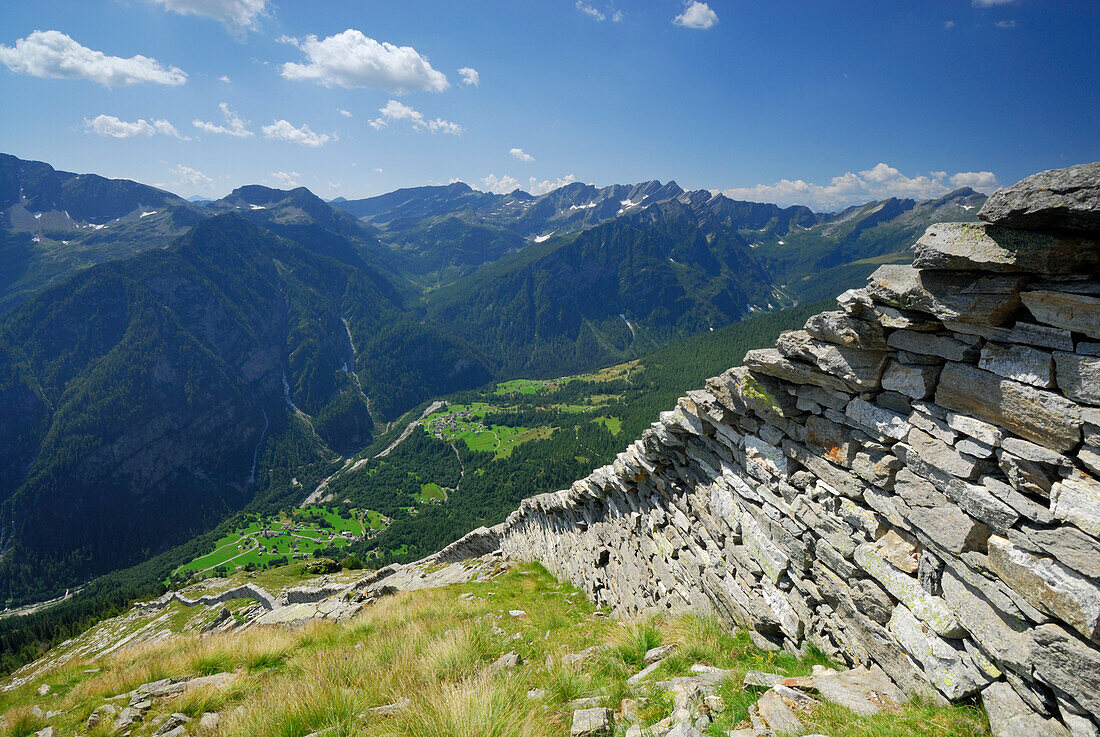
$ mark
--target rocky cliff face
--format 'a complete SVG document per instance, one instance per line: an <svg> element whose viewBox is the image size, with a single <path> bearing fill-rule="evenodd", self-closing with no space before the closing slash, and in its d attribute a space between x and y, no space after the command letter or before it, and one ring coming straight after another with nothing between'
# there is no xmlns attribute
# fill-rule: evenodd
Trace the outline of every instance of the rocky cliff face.
<svg viewBox="0 0 1100 737"><path fill-rule="evenodd" d="M784 334L773 349L749 352L743 363L682 398L614 462L563 491L530 498L498 528L473 533L442 554L449 559L498 545L511 558L537 560L618 611L705 609L751 629L757 644L796 650L810 644L852 663L878 664L904 689L954 701L981 694L998 734L1097 735L1100 709L1100 305L1100 230L1095 219L1100 163L1026 179L997 200L1015 205L990 209L983 224L936 224L916 244L914 265L880 267L865 288L840 295L837 310L812 317L803 330Z"/></svg>

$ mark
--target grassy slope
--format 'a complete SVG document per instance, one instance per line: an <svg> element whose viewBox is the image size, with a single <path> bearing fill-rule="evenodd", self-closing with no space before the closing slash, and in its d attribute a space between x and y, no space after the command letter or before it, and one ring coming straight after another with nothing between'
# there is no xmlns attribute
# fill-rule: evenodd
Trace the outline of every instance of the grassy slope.
<svg viewBox="0 0 1100 737"><path fill-rule="evenodd" d="M595 695L603 705L618 709L623 698L641 699L640 716L649 724L671 713L671 697L647 684L631 687L625 680L642 668L645 650L660 644L677 643L679 647L653 678L687 674L696 662L734 671L720 691L726 705L706 732L712 737L742 723L759 692L739 688L746 668L803 676L825 659L811 652L806 659L756 650L743 633L729 631L713 620L693 616L620 622L598 614L579 592L554 580L539 566L524 566L486 582L399 594L383 600L346 625L316 624L299 629L266 628L202 637L193 633L115 653L97 661L73 660L46 676L0 695L4 721L0 734L23 737L48 724L31 713L32 705L63 713L48 721L63 734L77 732L92 710L108 698L160 678L236 671L242 675L227 691L199 691L157 702L135 734L152 734L156 717L179 711L194 718L213 710L222 714L219 731L190 730L195 735L298 737L328 727L331 735L434 737L564 737L569 731L571 699ZM974 707L937 708L918 704L872 718L860 718L839 707L821 706L806 719L811 730L836 737L923 735L969 737L988 734L983 714ZM490 664L509 650L520 654L524 662L512 672L494 672ZM595 646L605 646L581 665L563 666L561 656ZM389 716L364 714L365 710L410 698L410 705ZM188 617L206 616L193 610L171 610L177 630ZM256 577L263 585L290 584L293 578L276 581L277 570ZM53 687L46 697L35 696L42 681ZM529 689L545 690L543 698L527 698ZM510 609L526 613L510 617Z"/></svg>

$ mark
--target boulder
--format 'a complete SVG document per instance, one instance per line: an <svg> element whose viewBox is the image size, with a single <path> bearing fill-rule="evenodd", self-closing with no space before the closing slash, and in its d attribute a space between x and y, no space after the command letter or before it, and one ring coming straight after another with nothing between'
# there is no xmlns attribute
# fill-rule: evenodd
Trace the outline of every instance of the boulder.
<svg viewBox="0 0 1100 737"><path fill-rule="evenodd" d="M877 302L893 307L930 314L941 320L951 320L988 326L999 326L1012 316L1020 304L1020 290L1024 280L1010 276L991 276L978 273L942 271L920 271L911 265L885 265L878 268L868 279L867 293Z"/></svg>
<svg viewBox="0 0 1100 737"><path fill-rule="evenodd" d="M906 330L897 330L892 332L888 340L889 347L914 355L925 357L935 357L955 361L971 361L977 357L979 353L978 349L970 343L964 342L948 335L936 334Z"/></svg>
<svg viewBox="0 0 1100 737"><path fill-rule="evenodd" d="M676 642L656 647L647 650L644 657L644 664L650 665L670 655L677 647Z"/></svg>
<svg viewBox="0 0 1100 737"><path fill-rule="evenodd" d="M518 666L521 662L521 657L517 652L511 651L499 657L490 667L493 672L506 671L511 670Z"/></svg>
<svg viewBox="0 0 1100 737"><path fill-rule="evenodd" d="M782 686L775 686L764 693L756 703L757 710L760 716L770 729L777 735L801 735L805 733L805 729L799 719L795 708L796 702L789 697L784 698L791 689L787 689L783 692L778 691Z"/></svg>
<svg viewBox="0 0 1100 737"><path fill-rule="evenodd" d="M932 366L917 366L902 364L891 359L883 375L881 384L883 389L898 392L914 399L924 399L933 393L939 373L939 368Z"/></svg>
<svg viewBox="0 0 1100 737"><path fill-rule="evenodd" d="M931 224L914 246L915 253L914 266L919 269L936 269L958 271L980 271L1004 273L1080 274L1100 267L1100 245L1091 239L1050 233L1028 232L981 223L944 222Z"/></svg>
<svg viewBox="0 0 1100 737"><path fill-rule="evenodd" d="M1006 379L978 368L958 363L948 363L941 374L936 395L936 403L952 411L965 414L1011 430L1025 438L1052 449L1064 452L1072 449L1080 442L1083 420L1080 406L1057 394Z"/></svg>
<svg viewBox="0 0 1100 737"><path fill-rule="evenodd" d="M970 584L951 568L946 567L941 578L942 596L974 640L999 662L1025 671L1029 670L1033 642L1029 634L1032 624L993 605L979 588Z"/></svg>
<svg viewBox="0 0 1100 737"><path fill-rule="evenodd" d="M1057 366L1057 380L1058 386L1067 397L1076 401L1093 405L1100 405L1100 358L1059 352L1053 355Z"/></svg>
<svg viewBox="0 0 1100 737"><path fill-rule="evenodd" d="M862 716L871 716L885 709L895 709L908 700L906 696L877 665L866 668L860 666L849 670L839 672L826 669L815 669L815 687L822 699L843 706Z"/></svg>
<svg viewBox="0 0 1100 737"><path fill-rule="evenodd" d="M1100 338L1100 298L1051 290L1035 290L1021 293L1019 297L1024 305L1038 321L1064 330L1083 333L1093 338Z"/></svg>
<svg viewBox="0 0 1100 737"><path fill-rule="evenodd" d="M1076 470L1072 475L1054 484L1051 489L1051 511L1054 517L1068 521L1095 538L1100 539L1100 482L1090 476Z"/></svg>
<svg viewBox="0 0 1100 737"><path fill-rule="evenodd" d="M948 412L946 416L946 423L952 429L976 439L988 445L995 447L999 446L1004 436L1003 431L994 425L972 417L954 412Z"/></svg>
<svg viewBox="0 0 1100 737"><path fill-rule="evenodd" d="M963 636L965 631L955 616L942 599L930 595L922 589L917 579L895 568L880 555L873 543L866 543L857 547L854 556L856 563L866 572L881 583L890 594L900 601L929 628L942 637L955 638Z"/></svg>
<svg viewBox="0 0 1100 737"><path fill-rule="evenodd" d="M888 626L890 632L905 652L916 661L934 686L950 700L957 700L975 694L991 680L976 667L966 651L949 643L926 628L905 606L899 605L895 610Z"/></svg>
<svg viewBox="0 0 1100 737"><path fill-rule="evenodd" d="M1054 719L1044 718L1030 709L1008 683L1001 681L989 685L982 693L982 703L987 713L993 737L1070 737L1069 731L1061 724Z"/></svg>
<svg viewBox="0 0 1100 737"><path fill-rule="evenodd" d="M1016 228L1100 231L1100 161L1036 173L1011 186L994 192L979 212L978 217L985 222Z"/></svg>
<svg viewBox="0 0 1100 737"><path fill-rule="evenodd" d="M845 382L850 390L857 391L878 389L886 360L886 353L882 351L867 351L826 343L816 339L807 331L792 331L780 335L776 342L776 346L780 353L789 359L800 359L812 364L826 374L840 378Z"/></svg>
<svg viewBox="0 0 1100 737"><path fill-rule="evenodd" d="M854 319L841 312L823 312L809 318L805 324L804 329L807 333L820 340L842 346L870 351L882 351L887 349L886 339L883 326L876 322Z"/></svg>
<svg viewBox="0 0 1100 737"><path fill-rule="evenodd" d="M1100 587L1054 560L1034 555L1014 545L1007 539L993 535L989 540L989 566L1000 578L1035 607L1062 619L1087 637L1095 639L1100 638Z"/></svg>
<svg viewBox="0 0 1100 737"><path fill-rule="evenodd" d="M792 361L775 349L756 349L746 353L743 360L744 365L753 371L796 384L808 384L839 392L846 392L850 391L847 383L836 377L820 371L814 367L800 361Z"/></svg>
<svg viewBox="0 0 1100 737"><path fill-rule="evenodd" d="M570 732L570 737L600 737L611 734L612 726L611 718L612 714L611 709L598 707L596 708L581 709L574 712Z"/></svg>
<svg viewBox="0 0 1100 737"><path fill-rule="evenodd" d="M1033 654L1032 666L1039 679L1071 696L1080 706L1094 714L1100 714L1100 650L1056 624L1051 623L1038 626L1032 632L1037 645Z"/></svg>
<svg viewBox="0 0 1100 737"><path fill-rule="evenodd" d="M1054 385L1053 359L1050 353L1026 346L1014 345L1009 346L993 343L989 343L982 348L979 363L980 368L1010 379L1035 386L1046 388Z"/></svg>
<svg viewBox="0 0 1100 737"><path fill-rule="evenodd" d="M986 540L991 533L990 528L974 519L953 503L931 483L906 468L902 468L896 476L894 490L903 503L904 509L902 513L915 529L920 530L932 541L945 551L956 554L976 550L984 550ZM872 497L866 500L871 503Z"/></svg>
<svg viewBox="0 0 1100 737"><path fill-rule="evenodd" d="M857 425L867 429L873 435L895 440L901 440L908 434L910 427L904 416L878 406L859 398L854 398L845 409L845 416Z"/></svg>

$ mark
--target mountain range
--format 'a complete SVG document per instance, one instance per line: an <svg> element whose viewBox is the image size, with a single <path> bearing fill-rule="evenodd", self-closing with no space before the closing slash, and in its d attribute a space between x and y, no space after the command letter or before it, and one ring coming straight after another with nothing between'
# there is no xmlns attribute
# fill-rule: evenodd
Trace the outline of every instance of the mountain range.
<svg viewBox="0 0 1100 737"><path fill-rule="evenodd" d="M0 154L0 405L7 409L0 423L0 591L10 604L46 598L98 574L143 560L208 529L254 500L296 502L401 414L434 397L517 376L546 377L601 367L756 313L813 300L858 284L880 263L908 260L905 246L933 221L972 219L985 197L966 188L929 202L892 199L834 213L730 200L722 195L657 182L603 187L573 183L544 195L483 193L462 184L399 190L375 198L326 202L304 188L241 187L220 200L194 202L140 183L57 171L46 164Z"/></svg>

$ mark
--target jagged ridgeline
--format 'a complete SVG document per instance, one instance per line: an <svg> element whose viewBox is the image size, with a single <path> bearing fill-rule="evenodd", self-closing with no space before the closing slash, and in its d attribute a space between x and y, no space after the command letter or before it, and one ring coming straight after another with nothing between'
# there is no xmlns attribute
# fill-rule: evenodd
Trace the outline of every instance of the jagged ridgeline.
<svg viewBox="0 0 1100 737"><path fill-rule="evenodd" d="M966 219L985 198L966 188L933 202L891 200L832 214L743 202L658 182L602 188L576 184L542 196L481 194L463 185L404 190L365 200L325 203L304 188L287 191L249 185L214 203L193 203L140 183L70 173L4 155L0 165L0 403L10 409L0 427L0 597L10 605L41 601L106 572L144 561L215 527L242 509L269 509L296 504L404 413L428 400L503 379L554 377L632 360L673 341L854 286L879 263L908 261L904 246L933 221Z"/></svg>

